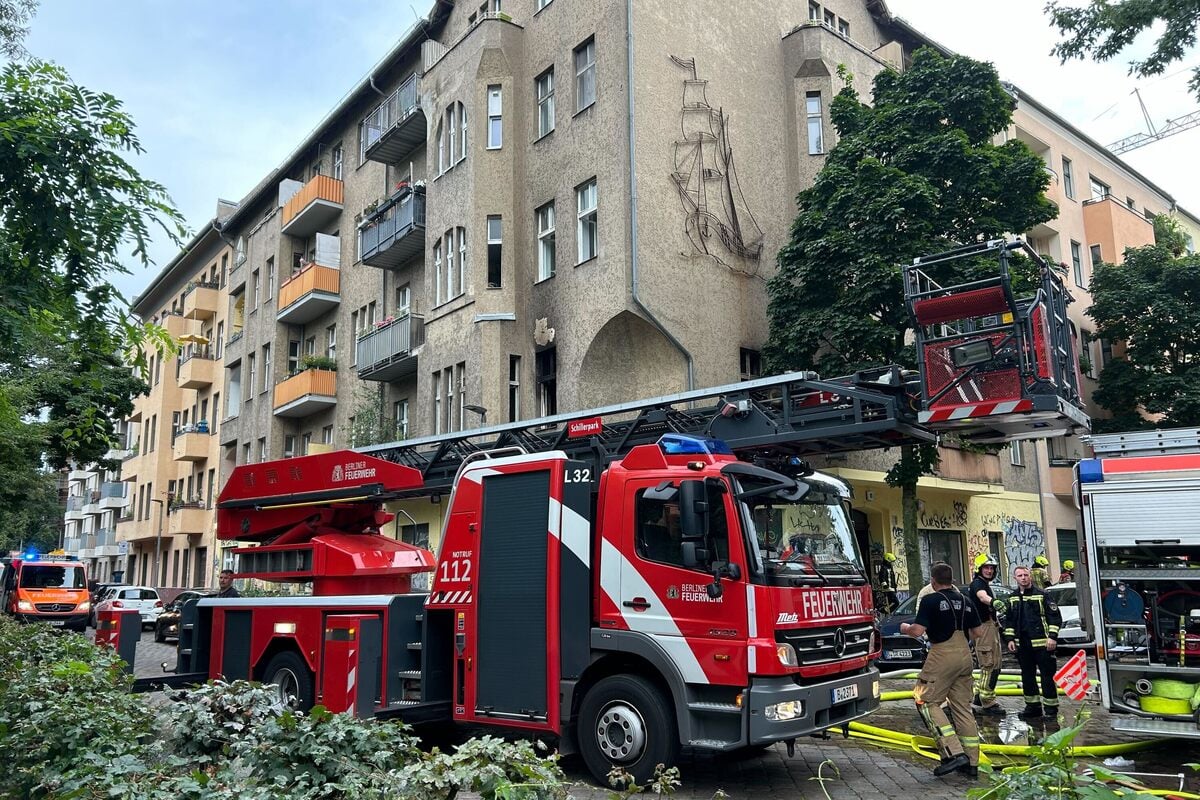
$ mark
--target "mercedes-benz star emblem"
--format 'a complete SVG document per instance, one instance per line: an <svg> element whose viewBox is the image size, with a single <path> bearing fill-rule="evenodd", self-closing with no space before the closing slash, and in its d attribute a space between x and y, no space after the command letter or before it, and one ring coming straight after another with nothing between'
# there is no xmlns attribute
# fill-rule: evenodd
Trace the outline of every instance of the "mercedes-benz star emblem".
<svg viewBox="0 0 1200 800"><path fill-rule="evenodd" d="M839 628L835 631L834 638L834 649L836 656L840 657L843 656L846 650L847 644L846 634L844 628Z"/></svg>

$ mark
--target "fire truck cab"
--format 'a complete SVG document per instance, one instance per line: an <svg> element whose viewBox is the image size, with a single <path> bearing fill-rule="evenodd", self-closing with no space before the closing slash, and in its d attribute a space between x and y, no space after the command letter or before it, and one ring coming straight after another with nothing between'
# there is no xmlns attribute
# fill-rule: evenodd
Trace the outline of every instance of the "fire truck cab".
<svg viewBox="0 0 1200 800"><path fill-rule="evenodd" d="M0 608L19 622L39 622L80 632L84 631L90 612L90 604L85 565L72 557L30 554L26 557L10 559L0 570Z"/></svg>

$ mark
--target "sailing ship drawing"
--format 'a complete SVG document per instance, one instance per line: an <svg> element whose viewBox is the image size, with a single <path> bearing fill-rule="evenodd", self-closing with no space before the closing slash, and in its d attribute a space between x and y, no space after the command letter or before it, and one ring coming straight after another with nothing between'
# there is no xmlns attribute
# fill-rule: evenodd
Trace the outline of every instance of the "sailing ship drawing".
<svg viewBox="0 0 1200 800"><path fill-rule="evenodd" d="M729 134L729 119L721 109L710 105L707 96L707 80L699 79L694 58L685 59L672 55L670 60L690 74L684 79L680 117L681 138L674 142L674 170L671 174L685 212L685 232L696 251L710 256L726 267L756 275L763 248L763 232L749 208L738 181ZM721 256L736 256L740 264L729 263Z"/></svg>

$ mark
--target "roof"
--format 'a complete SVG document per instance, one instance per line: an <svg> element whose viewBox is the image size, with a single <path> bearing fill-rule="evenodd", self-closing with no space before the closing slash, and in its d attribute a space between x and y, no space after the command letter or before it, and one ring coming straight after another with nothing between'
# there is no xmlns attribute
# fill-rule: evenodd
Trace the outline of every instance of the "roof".
<svg viewBox="0 0 1200 800"><path fill-rule="evenodd" d="M174 293L176 287L172 286L168 288L169 278L179 278L183 276L173 275L189 256L207 242L220 236L218 225L218 219L214 218L205 224L200 230L163 268L144 291L133 300L131 307L134 313L144 318L155 314L162 299Z"/></svg>

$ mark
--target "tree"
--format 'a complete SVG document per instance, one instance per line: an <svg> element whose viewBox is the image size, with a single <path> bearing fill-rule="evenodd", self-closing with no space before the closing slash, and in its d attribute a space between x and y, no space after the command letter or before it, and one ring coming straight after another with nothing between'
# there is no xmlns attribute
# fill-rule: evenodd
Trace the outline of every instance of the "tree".
<svg viewBox="0 0 1200 800"><path fill-rule="evenodd" d="M352 447L359 447L389 443L404 438L395 420L386 415L381 386L377 390L362 382L355 392L353 415L344 430Z"/></svg>
<svg viewBox="0 0 1200 800"><path fill-rule="evenodd" d="M992 139L1009 125L1014 101L1001 85L993 67L959 56L947 57L922 48L904 73L882 72L874 80L872 106L861 103L852 83L831 104L831 119L840 136L812 187L800 193L790 241L778 254L778 273L770 281L768 365L772 370L813 369L830 376L886 364L915 365L898 264L965 243L994 238L1011 231L1024 231L1055 216L1055 206L1042 195L1049 181L1044 162L1017 139L995 145ZM936 447L905 446L887 481L902 489L906 562L912 588L921 572L916 525L916 486L918 478L937 464ZM944 283L967 278L975 271L994 272L995 262L977 266L955 261L955 275L933 274Z"/></svg>
<svg viewBox="0 0 1200 800"><path fill-rule="evenodd" d="M1092 305L1087 313L1096 323L1096 334L1110 342L1125 344L1124 353L1108 363L1101 372L1095 400L1114 415L1111 420L1095 420L1097 431L1129 430L1152 427L1200 426L1200 255L1185 253L1183 237L1173 220L1161 215L1155 221L1156 245L1126 249L1122 265L1102 263L1095 268L1091 286ZM1147 420L1142 412L1159 418Z"/></svg>
<svg viewBox="0 0 1200 800"><path fill-rule="evenodd" d="M1053 47L1052 53L1065 61L1090 55L1096 60L1107 61L1120 53L1133 43L1143 31L1152 29L1159 32L1154 48L1146 59L1130 61L1130 73L1142 77L1162 74L1167 66L1183 58L1196 41L1197 26L1200 21L1200 5L1195 2L1164 2L1160 0L1090 0L1086 5L1075 7L1052 1L1046 8L1052 22L1066 39ZM1200 98L1200 68L1194 68L1188 87Z"/></svg>

